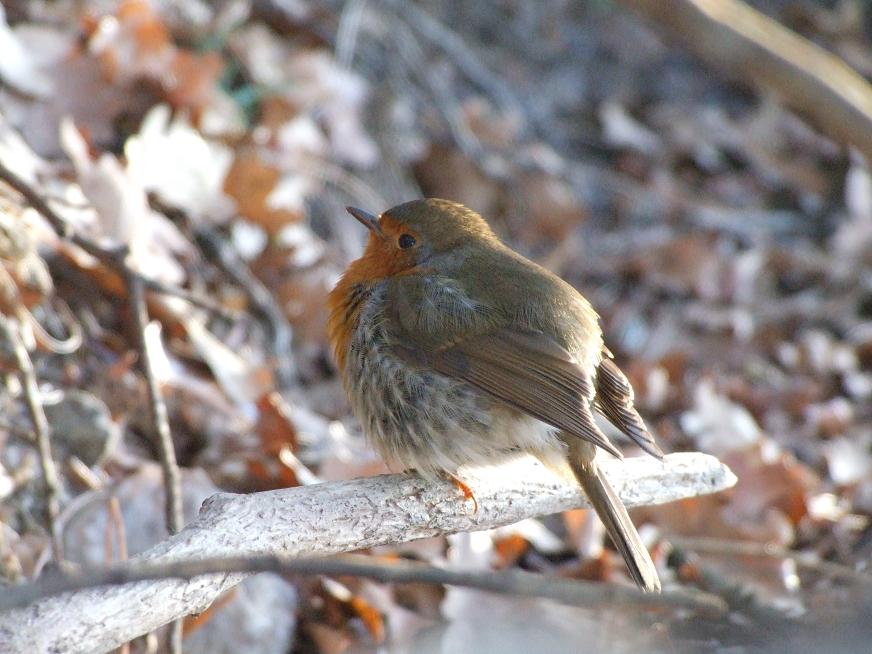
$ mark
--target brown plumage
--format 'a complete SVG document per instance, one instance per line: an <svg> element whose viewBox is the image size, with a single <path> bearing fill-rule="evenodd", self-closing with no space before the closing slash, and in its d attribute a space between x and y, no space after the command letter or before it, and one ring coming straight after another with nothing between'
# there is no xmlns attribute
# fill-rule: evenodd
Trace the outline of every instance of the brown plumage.
<svg viewBox="0 0 872 654"><path fill-rule="evenodd" d="M480 216L459 204L432 199L406 203L385 211L378 219L356 208L348 210L371 230L364 256L352 263L330 295L329 335L352 406L371 442L386 458L428 476L454 473L459 466L496 464L520 452L530 452L550 465L564 460L586 492L638 584L647 591L660 589L658 574L623 505L600 472L594 458L597 446L620 458L620 452L598 428L592 413L594 408L654 457L662 455L633 405L633 389L604 346L596 312L572 286L503 245Z"/></svg>

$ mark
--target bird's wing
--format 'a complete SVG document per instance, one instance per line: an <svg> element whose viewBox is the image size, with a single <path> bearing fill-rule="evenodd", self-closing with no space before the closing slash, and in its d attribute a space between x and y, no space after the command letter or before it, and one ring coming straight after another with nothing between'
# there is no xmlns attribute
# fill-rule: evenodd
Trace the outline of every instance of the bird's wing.
<svg viewBox="0 0 872 654"><path fill-rule="evenodd" d="M657 445L634 406L634 395L632 387L624 374L610 357L605 356L599 365L596 380L596 389L595 408L605 416L608 420L642 448L646 452L658 458L663 458L663 453Z"/></svg>
<svg viewBox="0 0 872 654"><path fill-rule="evenodd" d="M443 346L396 347L398 355L411 363L430 367L444 375L465 381L498 400L559 429L591 442L618 457L622 454L602 433L596 425L591 410L594 389L592 381L567 350L545 334L538 332L521 332L503 328Z"/></svg>

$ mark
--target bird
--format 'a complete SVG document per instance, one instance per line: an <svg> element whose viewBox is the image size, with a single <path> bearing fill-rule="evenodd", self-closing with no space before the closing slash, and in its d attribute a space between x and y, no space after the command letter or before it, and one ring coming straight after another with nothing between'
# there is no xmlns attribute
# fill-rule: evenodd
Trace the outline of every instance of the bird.
<svg viewBox="0 0 872 654"><path fill-rule="evenodd" d="M599 449L621 459L622 454L598 426L593 414L597 411L647 453L661 459L663 454L634 406L634 390L605 345L598 315L590 303L569 283L513 250L496 235L484 218L465 206L445 199L429 198L405 202L376 215L352 206L346 210L370 232L362 256L349 264L328 296L327 334L350 406L369 441L384 459L428 478L448 476L468 491L455 475L459 467L497 465L521 454L532 454L549 467L569 469L586 494L637 585L646 592L660 592L661 585L655 565L619 497L601 471L596 455Z"/></svg>

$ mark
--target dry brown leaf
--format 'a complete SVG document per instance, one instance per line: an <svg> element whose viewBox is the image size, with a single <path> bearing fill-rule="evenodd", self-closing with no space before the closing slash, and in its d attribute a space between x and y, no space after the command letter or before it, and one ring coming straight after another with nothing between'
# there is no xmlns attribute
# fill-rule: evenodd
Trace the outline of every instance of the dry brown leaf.
<svg viewBox="0 0 872 654"><path fill-rule="evenodd" d="M511 534L501 538L495 538L493 543L494 551L494 569L505 569L516 565L518 562L530 548L530 543L524 538L518 534Z"/></svg>
<svg viewBox="0 0 872 654"><path fill-rule="evenodd" d="M244 488L250 492L292 487L300 485L301 481L295 470L283 462L282 451L287 447L291 453L298 449L297 431L293 419L291 408L277 392L270 392L265 394L257 401L258 419L255 430L259 440L258 446L230 457L234 458L243 457L248 475L246 480L237 480L236 485L238 489Z"/></svg>
<svg viewBox="0 0 872 654"><path fill-rule="evenodd" d="M235 200L241 215L265 229L270 235L275 235L288 224L298 222L303 217L300 212L270 205L270 197L284 175L278 168L263 161L256 151L238 152L224 182L224 192Z"/></svg>
<svg viewBox="0 0 872 654"><path fill-rule="evenodd" d="M265 452L276 454L283 448L290 446L293 452L298 448L297 435L290 408L278 392L268 392L257 401L258 417L256 428Z"/></svg>
<svg viewBox="0 0 872 654"><path fill-rule="evenodd" d="M300 480L293 470L286 466L275 455L252 453L245 457L245 463L247 475L245 479L237 480L235 487L239 492L258 492L300 486Z"/></svg>
<svg viewBox="0 0 872 654"><path fill-rule="evenodd" d="M401 607L414 612L419 615L434 620L441 620L441 604L445 596L445 587L439 584L419 583L401 583L393 584L393 596L396 603Z"/></svg>
<svg viewBox="0 0 872 654"><path fill-rule="evenodd" d="M566 539L571 543L581 543L586 526L591 514L588 509L573 509L575 510L564 511L561 516L566 532Z"/></svg>
<svg viewBox="0 0 872 654"><path fill-rule="evenodd" d="M581 561L575 562L571 565L565 565L558 568L558 574L562 577L600 582L608 582L612 580L617 570L623 568L623 561L608 549L602 549L597 557L588 557Z"/></svg>
<svg viewBox="0 0 872 654"><path fill-rule="evenodd" d="M323 299L335 283L336 273L331 267L317 267L306 270L299 271L285 278L278 286L279 295L286 310L286 316L298 335L309 347L318 346L325 347L327 343L325 330L328 313Z"/></svg>

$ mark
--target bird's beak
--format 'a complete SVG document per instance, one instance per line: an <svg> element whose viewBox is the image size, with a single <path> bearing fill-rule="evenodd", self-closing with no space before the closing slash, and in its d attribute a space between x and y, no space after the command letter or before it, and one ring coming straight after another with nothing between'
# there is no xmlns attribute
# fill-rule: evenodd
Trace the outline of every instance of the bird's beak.
<svg viewBox="0 0 872 654"><path fill-rule="evenodd" d="M349 206L345 210L366 227L368 229L379 237L384 238L384 235L382 231L377 217L363 210Z"/></svg>

